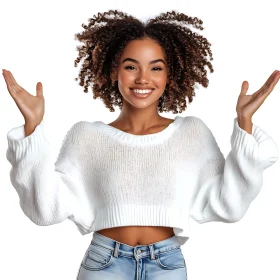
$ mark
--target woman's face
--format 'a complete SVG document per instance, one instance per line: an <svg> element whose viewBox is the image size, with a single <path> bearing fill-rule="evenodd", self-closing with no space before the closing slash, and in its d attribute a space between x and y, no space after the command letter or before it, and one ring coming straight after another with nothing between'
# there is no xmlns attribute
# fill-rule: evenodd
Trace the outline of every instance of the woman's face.
<svg viewBox="0 0 280 280"><path fill-rule="evenodd" d="M130 42L125 48L121 57L118 72L118 87L123 99L123 104L128 103L137 108L145 108L153 104L157 109L158 101L165 89L167 81L168 70L164 52L161 46L151 39L144 39L142 40L135 40ZM153 90L150 92L141 94L141 92L137 94L133 89L148 90Z"/></svg>

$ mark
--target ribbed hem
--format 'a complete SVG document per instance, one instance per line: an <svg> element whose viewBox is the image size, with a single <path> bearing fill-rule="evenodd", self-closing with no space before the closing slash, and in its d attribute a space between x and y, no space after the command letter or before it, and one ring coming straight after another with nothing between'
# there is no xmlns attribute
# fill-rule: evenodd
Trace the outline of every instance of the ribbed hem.
<svg viewBox="0 0 280 280"><path fill-rule="evenodd" d="M117 205L99 209L96 210L96 217L95 224L97 225L93 230L98 230L102 228L114 227L118 226L131 225L137 225L141 224L149 226L164 226L172 224L176 225L180 224L181 214L177 209L173 208L169 208L161 206L139 205L132 204L128 205Z"/></svg>
<svg viewBox="0 0 280 280"><path fill-rule="evenodd" d="M152 206L129 204L131 205L117 205L106 208L96 210L96 218L93 226L91 230L96 231L107 228L126 226L160 226L173 227L174 234L176 235L181 245L182 245L188 240L190 228L189 227L188 219L184 220L182 219L182 215L188 218L188 213L181 213L180 209L172 208L168 208L164 206Z"/></svg>

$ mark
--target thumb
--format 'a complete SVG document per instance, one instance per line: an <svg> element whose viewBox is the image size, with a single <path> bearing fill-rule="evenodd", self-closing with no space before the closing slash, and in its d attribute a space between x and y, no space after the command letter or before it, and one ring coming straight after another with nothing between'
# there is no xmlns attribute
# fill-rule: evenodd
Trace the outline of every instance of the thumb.
<svg viewBox="0 0 280 280"><path fill-rule="evenodd" d="M246 95L247 92L249 87L249 83L247 81L243 81L242 85L241 90L240 96Z"/></svg>
<svg viewBox="0 0 280 280"><path fill-rule="evenodd" d="M36 96L38 97L42 97L43 95L43 87L41 82L38 82L36 86Z"/></svg>

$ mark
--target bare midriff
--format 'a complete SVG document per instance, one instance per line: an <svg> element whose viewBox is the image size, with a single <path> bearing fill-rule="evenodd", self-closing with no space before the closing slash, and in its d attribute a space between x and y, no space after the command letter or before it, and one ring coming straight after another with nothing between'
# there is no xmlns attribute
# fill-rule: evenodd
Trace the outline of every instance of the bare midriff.
<svg viewBox="0 0 280 280"><path fill-rule="evenodd" d="M131 246L142 245L146 245L158 242L159 241L170 238L170 237L174 236L173 228L169 227L153 226L125 226L123 227L118 227L103 229L96 232L98 233L115 240L119 242L124 243Z"/></svg>

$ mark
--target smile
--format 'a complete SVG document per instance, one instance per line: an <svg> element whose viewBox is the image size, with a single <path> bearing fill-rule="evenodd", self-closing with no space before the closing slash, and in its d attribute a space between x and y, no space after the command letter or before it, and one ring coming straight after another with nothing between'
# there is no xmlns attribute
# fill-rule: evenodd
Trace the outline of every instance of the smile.
<svg viewBox="0 0 280 280"><path fill-rule="evenodd" d="M152 89L138 90L140 89L130 89L134 96L138 98L145 98L149 96L153 91Z"/></svg>
<svg viewBox="0 0 280 280"><path fill-rule="evenodd" d="M152 91L152 89L132 89L133 91L137 93L144 94L148 93Z"/></svg>

